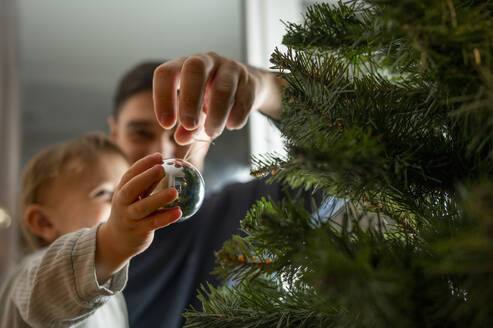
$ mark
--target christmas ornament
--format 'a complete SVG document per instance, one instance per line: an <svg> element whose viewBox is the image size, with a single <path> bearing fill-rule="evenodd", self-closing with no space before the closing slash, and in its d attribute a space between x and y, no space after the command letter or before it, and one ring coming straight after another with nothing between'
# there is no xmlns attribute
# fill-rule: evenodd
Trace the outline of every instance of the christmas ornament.
<svg viewBox="0 0 493 328"><path fill-rule="evenodd" d="M164 160L162 165L165 171L165 176L159 183L152 193L155 193L167 188L174 187L178 192L178 198L165 207L170 208L176 206L180 207L182 212L182 216L179 221L186 220L196 213L201 206L204 199L205 191L205 186L203 178L200 172L190 163L185 160L174 158Z"/></svg>

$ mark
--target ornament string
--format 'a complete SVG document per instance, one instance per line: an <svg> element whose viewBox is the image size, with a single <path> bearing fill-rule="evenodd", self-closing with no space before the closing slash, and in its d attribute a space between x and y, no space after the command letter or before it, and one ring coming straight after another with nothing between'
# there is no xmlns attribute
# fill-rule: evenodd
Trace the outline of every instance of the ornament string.
<svg viewBox="0 0 493 328"><path fill-rule="evenodd" d="M184 157L183 156L183 160L187 160L191 153L192 149L196 143L202 143L202 147L203 147L207 144L215 145L214 144L213 140L211 137L209 140L205 139L200 139L194 136L193 138L195 142L191 144ZM198 148L197 150L199 150Z"/></svg>

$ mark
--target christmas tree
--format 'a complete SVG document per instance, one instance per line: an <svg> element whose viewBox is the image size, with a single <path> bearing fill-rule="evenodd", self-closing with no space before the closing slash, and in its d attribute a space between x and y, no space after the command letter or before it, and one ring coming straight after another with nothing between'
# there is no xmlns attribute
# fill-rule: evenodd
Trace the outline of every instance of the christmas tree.
<svg viewBox="0 0 493 328"><path fill-rule="evenodd" d="M477 0L366 0L314 5L308 8L302 25L288 23L283 43L289 47L285 52L275 51L270 60L286 82L281 116L282 132L286 139L288 156L283 158L274 154L258 159L256 174L272 174L270 179L322 193L326 209L310 213L296 197L275 204L264 199L252 208L241 224L247 237L234 236L217 255L219 276L236 281L233 285L216 288L205 286L201 294L204 310L185 313L189 327L493 327L493 77L492 73L493 21L493 2Z"/></svg>

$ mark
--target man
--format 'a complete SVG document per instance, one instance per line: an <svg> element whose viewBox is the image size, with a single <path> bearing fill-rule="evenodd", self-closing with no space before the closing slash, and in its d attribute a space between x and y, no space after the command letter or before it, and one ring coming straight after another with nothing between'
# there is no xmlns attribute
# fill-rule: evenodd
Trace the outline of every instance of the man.
<svg viewBox="0 0 493 328"><path fill-rule="evenodd" d="M273 74L253 68L213 53L208 53L181 58L161 64L155 63L144 63L129 71L120 82L115 98L115 111L109 121L112 138L123 150L131 160L135 161L148 154L158 151L164 153L164 157L182 157L194 141L194 136L214 138L220 135L224 128L237 129L244 126L252 109L257 109L277 120L280 110L280 81ZM215 285L219 282L208 273L214 268L214 252L220 249L224 241L238 233L239 223L253 203L264 195L277 199L282 198L279 185L266 185L262 181L256 180L245 184L238 183L228 186L218 193L206 198L202 207L191 219L170 226L156 233L153 243L145 254L135 257L130 266L129 279L125 292L131 327L181 327L184 323L182 314L189 305L200 308L196 295L200 285L208 281ZM207 149L202 146L197 148L189 160L201 170Z"/></svg>
<svg viewBox="0 0 493 328"><path fill-rule="evenodd" d="M252 109L257 109L274 120L279 118L281 98L280 91L281 80L271 73L253 68L213 53L208 53L185 57L163 63L149 62L136 66L123 77L118 87L115 97L113 115L109 119L111 136L133 162L152 152L161 151L167 157L182 157L194 141L194 136L215 138L221 134L225 126L229 129L238 129L244 126ZM201 170L208 148L202 146L194 149L194 156L189 160ZM153 80L148 78L156 71L154 101L152 92ZM178 104L177 94L180 77L183 80Z"/></svg>
<svg viewBox="0 0 493 328"><path fill-rule="evenodd" d="M183 158L189 146L178 145L175 141L173 134L176 129L163 129L155 118L152 91L152 87L154 71L162 62L145 62L136 66L126 73L119 83L114 99L113 115L108 119L112 139L116 142L129 158L132 163L151 153L160 152L167 158L176 157ZM203 161L208 149L207 143L195 150L189 159L198 169L202 171Z"/></svg>

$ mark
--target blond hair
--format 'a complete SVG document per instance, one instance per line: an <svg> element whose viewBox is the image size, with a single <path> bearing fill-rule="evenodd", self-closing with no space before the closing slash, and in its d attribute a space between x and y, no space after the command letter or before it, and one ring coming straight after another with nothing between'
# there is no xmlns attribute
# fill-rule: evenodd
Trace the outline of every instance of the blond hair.
<svg viewBox="0 0 493 328"><path fill-rule="evenodd" d="M21 191L20 198L20 212L21 217L20 224L21 230L25 241L30 248L35 250L46 246L47 242L39 236L35 235L27 225L25 218L25 212L29 205L39 203L41 196L52 182L70 165L70 169L79 171L91 163L103 154L114 154L121 155L126 161L127 158L122 151L105 136L99 133L90 133L79 138L54 145L43 150L33 157L28 163L23 170Z"/></svg>

